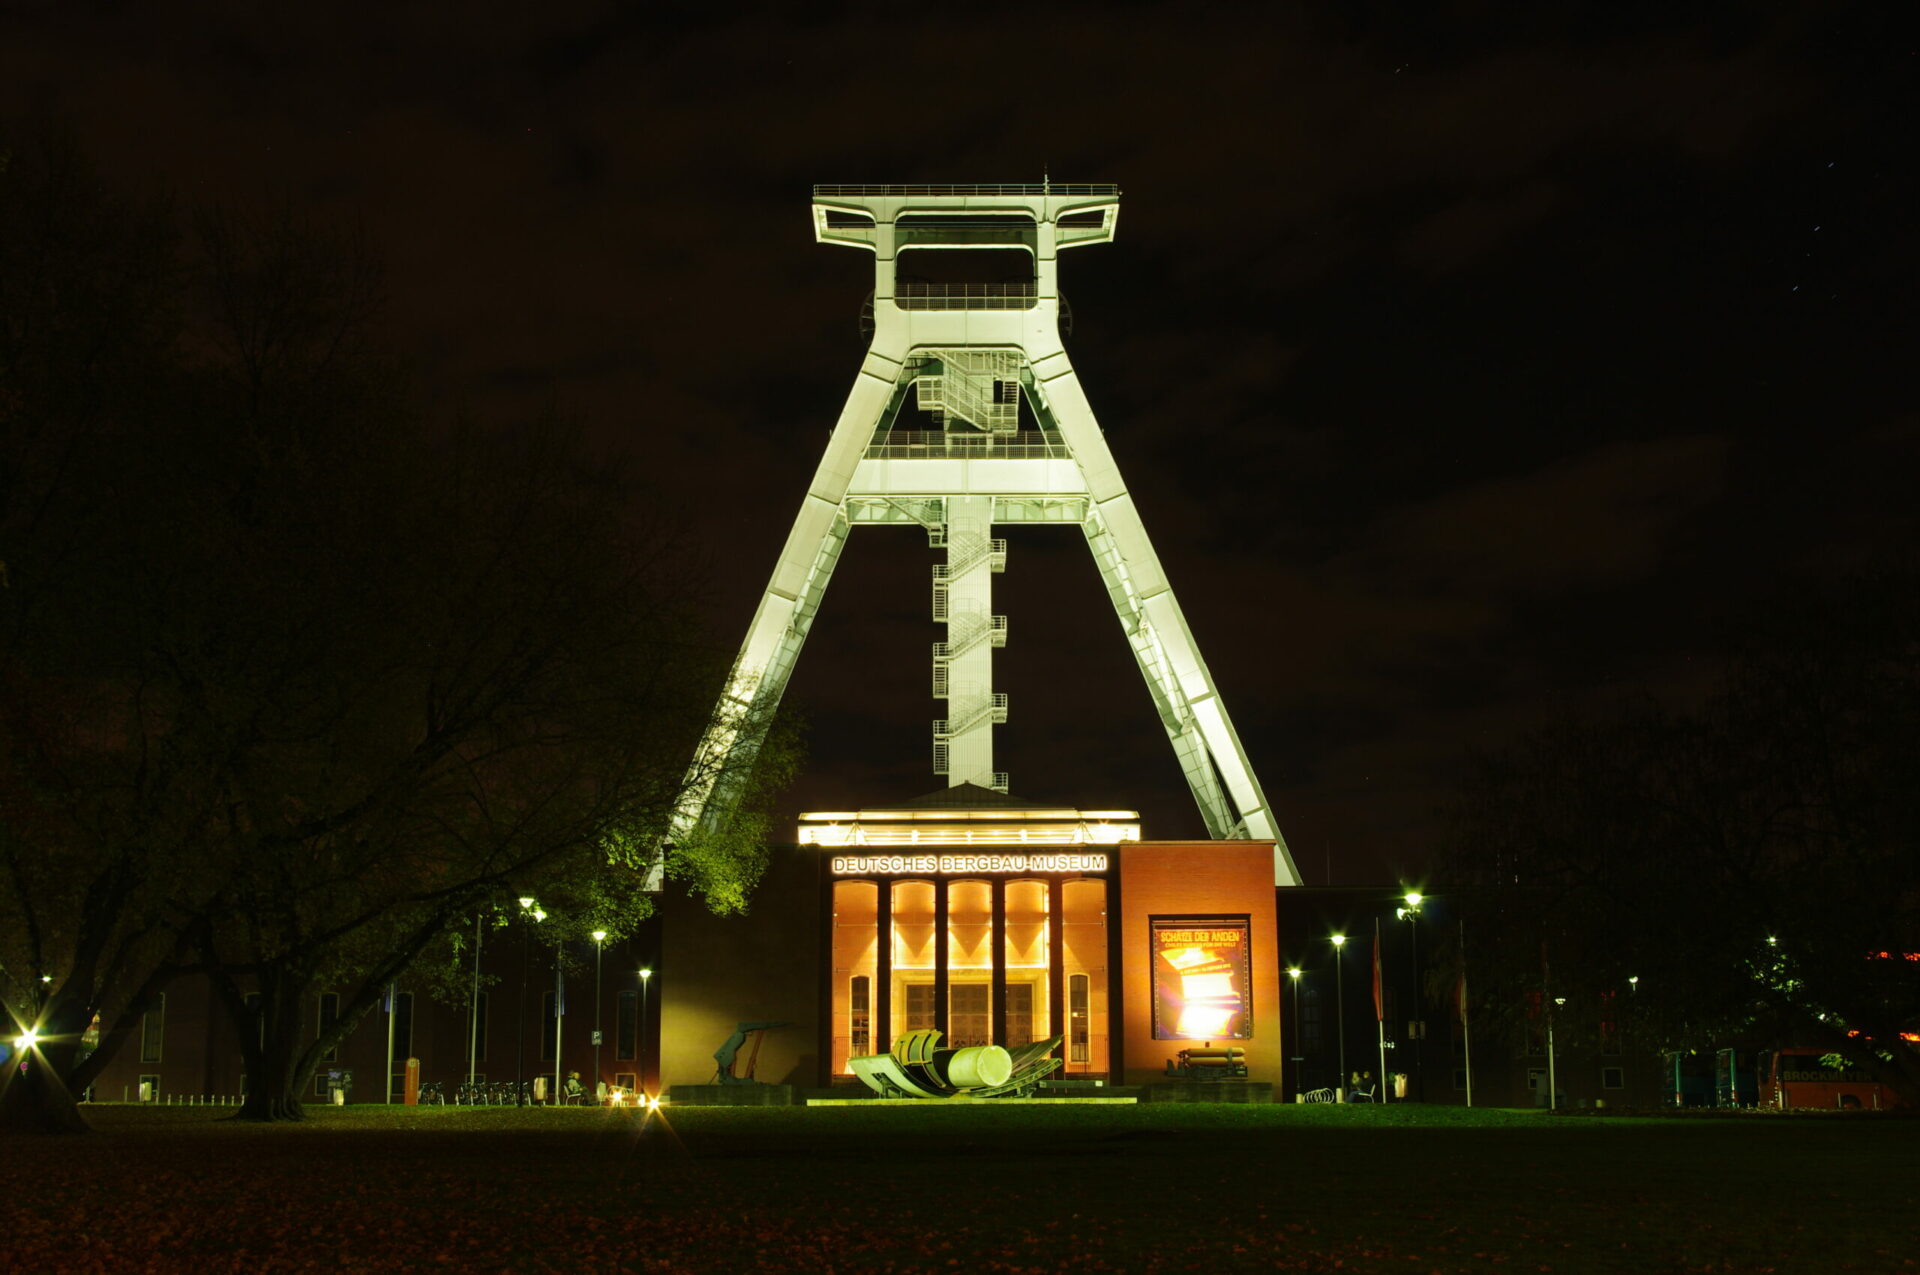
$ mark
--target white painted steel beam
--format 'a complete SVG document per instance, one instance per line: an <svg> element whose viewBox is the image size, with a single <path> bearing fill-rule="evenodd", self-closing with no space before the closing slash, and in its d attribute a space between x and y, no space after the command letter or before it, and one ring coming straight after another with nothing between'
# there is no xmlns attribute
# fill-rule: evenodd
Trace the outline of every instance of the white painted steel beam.
<svg viewBox="0 0 1920 1275"><path fill-rule="evenodd" d="M696 760L679 828L724 817L731 805L725 777L746 770L795 664L851 526L861 523L922 526L948 553L935 611L948 622L948 640L936 646L933 690L947 701L947 716L936 729L936 760L952 782L992 783L992 725L1005 719L1004 699L992 690L992 650L1005 640L1005 621L987 642L993 564L975 550L999 523L1081 526L1154 705L1212 837L1274 840L1276 884L1300 881L1260 785L1060 339L1057 253L1113 238L1119 190L1108 185L1037 183L957 186L861 185L815 187L813 214L817 240L869 249L874 255L873 342L794 523L734 666L723 707ZM981 285L927 284L899 278L898 255L907 249L1025 249L1033 260L1031 281ZM941 431L905 433L887 428L919 381L918 406L935 412ZM1039 431L1018 431L1007 387L1031 406Z"/></svg>

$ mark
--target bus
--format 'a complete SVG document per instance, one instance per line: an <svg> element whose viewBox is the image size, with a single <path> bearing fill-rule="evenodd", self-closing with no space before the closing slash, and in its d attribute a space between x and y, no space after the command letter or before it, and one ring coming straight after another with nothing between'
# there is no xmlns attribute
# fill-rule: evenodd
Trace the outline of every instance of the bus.
<svg viewBox="0 0 1920 1275"><path fill-rule="evenodd" d="M1853 1066L1837 1054L1804 1048L1785 1048L1760 1055L1759 1103L1762 1107L1885 1110L1903 1105L1894 1093L1867 1071Z"/></svg>

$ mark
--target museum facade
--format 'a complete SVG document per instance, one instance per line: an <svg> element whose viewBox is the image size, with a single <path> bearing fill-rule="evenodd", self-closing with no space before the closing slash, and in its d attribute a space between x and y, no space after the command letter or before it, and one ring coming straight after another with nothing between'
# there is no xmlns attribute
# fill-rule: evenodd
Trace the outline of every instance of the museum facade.
<svg viewBox="0 0 1920 1275"><path fill-rule="evenodd" d="M1282 1052L1272 841L1143 841L1136 813L1039 805L970 784L888 807L803 814L795 847L777 857L748 917L712 918L692 900L668 900L662 935L662 1019L662 1084L698 1084L716 1079L712 1049L743 1023L779 1023L760 1030L752 1080L811 1089L855 1083L850 1059L881 1052L909 1031L937 1030L948 1047L994 1044L1013 1050L1059 1037L1057 1081L1085 1085L1136 1085L1167 1076L1183 1050L1231 1049L1248 1082L1278 1085Z"/></svg>

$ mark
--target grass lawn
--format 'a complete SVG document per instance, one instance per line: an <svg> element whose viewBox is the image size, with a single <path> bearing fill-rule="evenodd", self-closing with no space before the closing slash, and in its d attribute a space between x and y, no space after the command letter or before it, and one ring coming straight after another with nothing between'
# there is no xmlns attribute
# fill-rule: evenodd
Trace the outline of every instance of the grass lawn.
<svg viewBox="0 0 1920 1275"><path fill-rule="evenodd" d="M597 1110L317 1108L303 1125L239 1126L204 1108L89 1107L94 1137L6 1140L5 1249L11 1270L354 1270L440 1267L455 1270L973 1270L1718 1271L1920 1270L1920 1121L1877 1115L1602 1118L1419 1107L1159 1106L1127 1108L683 1109L654 1116Z"/></svg>

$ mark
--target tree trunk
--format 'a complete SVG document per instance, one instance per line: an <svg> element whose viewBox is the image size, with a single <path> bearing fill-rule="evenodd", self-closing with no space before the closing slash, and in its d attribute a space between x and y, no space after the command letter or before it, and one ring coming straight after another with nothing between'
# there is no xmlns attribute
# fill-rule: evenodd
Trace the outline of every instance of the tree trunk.
<svg viewBox="0 0 1920 1275"><path fill-rule="evenodd" d="M270 966L258 976L258 1006L250 1009L238 984L224 968L211 971L211 980L219 998L236 1025L247 1083L241 1107L230 1119L254 1122L273 1122L305 1119L305 1113L294 1086L303 997L312 979L303 973L283 966Z"/></svg>

